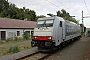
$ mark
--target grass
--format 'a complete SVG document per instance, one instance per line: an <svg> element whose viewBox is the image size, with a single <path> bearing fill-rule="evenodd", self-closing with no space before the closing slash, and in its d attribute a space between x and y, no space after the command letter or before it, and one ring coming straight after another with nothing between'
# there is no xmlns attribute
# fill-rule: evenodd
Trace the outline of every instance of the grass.
<svg viewBox="0 0 90 60"><path fill-rule="evenodd" d="M0 56L5 55L8 53L8 49L10 48L7 47L0 47Z"/></svg>
<svg viewBox="0 0 90 60"><path fill-rule="evenodd" d="M0 40L0 44L3 44L4 42Z"/></svg>
<svg viewBox="0 0 90 60"><path fill-rule="evenodd" d="M9 38L6 40L5 41L1 40L0 41L0 46L1 44L12 43L21 42L26 41L20 37L15 37L14 40L10 38ZM29 40L31 40L30 38Z"/></svg>
<svg viewBox="0 0 90 60"><path fill-rule="evenodd" d="M25 40L21 37L14 37L14 39L9 38L5 41L8 42L16 42Z"/></svg>
<svg viewBox="0 0 90 60"><path fill-rule="evenodd" d="M17 45L18 47L19 51L26 50L26 49L30 49L31 47L30 41L32 40L20 40L16 41L12 40L10 40L7 42L0 43L0 56L8 54L12 54L13 53L9 52L10 48L15 46ZM13 48L13 49L14 49L15 48ZM16 48L17 48L17 47L16 47Z"/></svg>

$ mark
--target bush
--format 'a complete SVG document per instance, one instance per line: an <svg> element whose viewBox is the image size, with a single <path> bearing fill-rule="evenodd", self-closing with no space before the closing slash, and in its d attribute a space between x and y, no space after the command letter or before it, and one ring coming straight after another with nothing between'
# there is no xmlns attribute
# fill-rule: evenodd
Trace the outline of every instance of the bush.
<svg viewBox="0 0 90 60"><path fill-rule="evenodd" d="M31 37L30 36L28 32L24 32L23 37L23 38L27 40Z"/></svg>
<svg viewBox="0 0 90 60"><path fill-rule="evenodd" d="M9 48L9 53L16 53L20 51L19 47L18 46L14 46Z"/></svg>

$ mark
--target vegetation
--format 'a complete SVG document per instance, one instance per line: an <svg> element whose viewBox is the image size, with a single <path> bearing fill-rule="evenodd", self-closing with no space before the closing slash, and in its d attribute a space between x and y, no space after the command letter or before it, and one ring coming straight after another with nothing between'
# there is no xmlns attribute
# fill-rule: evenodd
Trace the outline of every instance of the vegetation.
<svg viewBox="0 0 90 60"><path fill-rule="evenodd" d="M9 53L16 53L20 51L18 46L14 46L9 48Z"/></svg>
<svg viewBox="0 0 90 60"><path fill-rule="evenodd" d="M24 33L23 37L14 37L14 39L10 38L7 38L7 40L3 41L4 40L0 40L0 44L12 43L17 42L21 42L25 40L27 40L31 37L30 36L28 33ZM33 36L32 34L31 36Z"/></svg>
<svg viewBox="0 0 90 60"><path fill-rule="evenodd" d="M2 42L4 42L0 44L0 56L3 55L14 53L15 52L11 52L11 51L13 48L10 50L10 48L16 46L17 45L19 49L19 51L26 50L26 49L30 49L31 47L30 40L16 40L18 41L13 40L11 41L6 42L4 41L5 42L1 41Z"/></svg>
<svg viewBox="0 0 90 60"><path fill-rule="evenodd" d="M14 39L10 38L7 38L6 42L16 42L24 40L22 37L14 37Z"/></svg>
<svg viewBox="0 0 90 60"><path fill-rule="evenodd" d="M23 8L19 8L15 6L17 5L7 2L9 1L4 0L0 0L0 17L7 18L5 17L15 19L25 20L23 19L34 21L36 20L36 12L33 10L28 9L24 7Z"/></svg>
<svg viewBox="0 0 90 60"><path fill-rule="evenodd" d="M6 42L12 41L14 39L8 38L7 38Z"/></svg>
<svg viewBox="0 0 90 60"><path fill-rule="evenodd" d="M68 20L73 22L78 23L75 18L72 17L74 16L69 16L71 15L67 12L65 11L67 10L62 9L61 11L57 11L57 16L64 18L62 19Z"/></svg>
<svg viewBox="0 0 90 60"><path fill-rule="evenodd" d="M43 18L47 16L41 15L39 16L37 16L36 20L39 18Z"/></svg>
<svg viewBox="0 0 90 60"><path fill-rule="evenodd" d="M18 36L14 37L14 41L17 41L22 40L20 41L25 40L21 37L16 37Z"/></svg>
<svg viewBox="0 0 90 60"><path fill-rule="evenodd" d="M3 43L0 39L0 44L3 44L4 42Z"/></svg>
<svg viewBox="0 0 90 60"><path fill-rule="evenodd" d="M27 40L31 37L30 36L28 32L24 32L23 37L23 39Z"/></svg>

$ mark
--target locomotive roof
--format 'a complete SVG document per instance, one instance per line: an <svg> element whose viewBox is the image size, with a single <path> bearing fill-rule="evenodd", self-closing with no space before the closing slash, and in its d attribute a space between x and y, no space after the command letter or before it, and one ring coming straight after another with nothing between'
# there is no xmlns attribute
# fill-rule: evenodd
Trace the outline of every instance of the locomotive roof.
<svg viewBox="0 0 90 60"><path fill-rule="evenodd" d="M66 20L64 21L67 23L71 23L77 25L76 23Z"/></svg>
<svg viewBox="0 0 90 60"><path fill-rule="evenodd" d="M64 21L63 18L56 16L52 16L54 17L47 17L37 19L39 20L55 20L53 19L58 18L59 20L59 18L63 21Z"/></svg>

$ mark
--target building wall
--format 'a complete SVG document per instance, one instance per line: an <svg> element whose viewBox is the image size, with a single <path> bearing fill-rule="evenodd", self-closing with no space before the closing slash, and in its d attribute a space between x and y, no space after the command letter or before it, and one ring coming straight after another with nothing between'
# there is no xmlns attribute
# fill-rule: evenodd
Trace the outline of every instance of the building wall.
<svg viewBox="0 0 90 60"><path fill-rule="evenodd" d="M90 36L90 28L86 28L85 37L86 37Z"/></svg>
<svg viewBox="0 0 90 60"><path fill-rule="evenodd" d="M1 30L0 32L0 41L1 39Z"/></svg>
<svg viewBox="0 0 90 60"><path fill-rule="evenodd" d="M33 31L33 29L0 29L0 40L1 38L1 31L6 31L6 39L9 38L15 39L13 38L17 36L17 31L20 31L20 36L17 37L22 37L23 33L26 31L30 31L30 35L31 35L31 31Z"/></svg>

